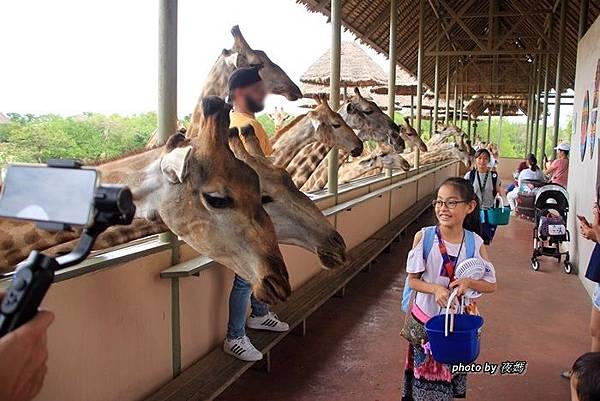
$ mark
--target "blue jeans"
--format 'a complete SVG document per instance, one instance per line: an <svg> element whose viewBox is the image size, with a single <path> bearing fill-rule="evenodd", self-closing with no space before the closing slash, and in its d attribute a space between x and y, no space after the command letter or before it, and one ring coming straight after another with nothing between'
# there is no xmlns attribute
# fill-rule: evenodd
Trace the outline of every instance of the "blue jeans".
<svg viewBox="0 0 600 401"><path fill-rule="evenodd" d="M252 291L251 284L236 273L229 299L229 317L227 335L228 340L245 336L245 326L247 315L248 301L250 300L252 312L252 316L260 317L266 315L269 311L268 305L260 301L253 296Z"/></svg>

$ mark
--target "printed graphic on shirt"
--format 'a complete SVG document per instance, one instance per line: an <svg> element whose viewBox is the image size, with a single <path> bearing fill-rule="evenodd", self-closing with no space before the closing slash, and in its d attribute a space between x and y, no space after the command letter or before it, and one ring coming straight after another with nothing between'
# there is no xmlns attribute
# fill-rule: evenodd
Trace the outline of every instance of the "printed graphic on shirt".
<svg viewBox="0 0 600 401"><path fill-rule="evenodd" d="M589 91L586 91L583 103L581 114L580 148L581 154L581 160L584 160L587 142L587 133L589 121Z"/></svg>

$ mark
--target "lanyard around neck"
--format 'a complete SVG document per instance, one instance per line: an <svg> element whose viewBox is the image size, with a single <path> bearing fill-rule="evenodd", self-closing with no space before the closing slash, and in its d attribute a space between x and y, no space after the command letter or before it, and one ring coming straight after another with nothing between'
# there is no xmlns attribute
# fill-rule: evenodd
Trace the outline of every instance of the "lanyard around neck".
<svg viewBox="0 0 600 401"><path fill-rule="evenodd" d="M484 191L486 187L489 175L489 171L487 172L486 173L484 180L483 185L481 184L480 175L479 171L476 171L477 175L477 179L481 195L483 196Z"/></svg>
<svg viewBox="0 0 600 401"><path fill-rule="evenodd" d="M464 229L463 231L463 235L458 252L456 257L456 261L453 262L450 258L448 254L446 246L442 238L441 233L439 226L436 226L436 233L438 240L438 244L442 259L450 280L450 283L455 280L454 274L455 268L458 263L462 249L465 237Z"/></svg>

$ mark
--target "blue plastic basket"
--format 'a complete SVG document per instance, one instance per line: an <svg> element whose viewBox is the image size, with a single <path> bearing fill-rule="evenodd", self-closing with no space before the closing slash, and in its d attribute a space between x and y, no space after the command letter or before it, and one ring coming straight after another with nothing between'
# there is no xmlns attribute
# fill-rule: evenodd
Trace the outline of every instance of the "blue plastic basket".
<svg viewBox="0 0 600 401"><path fill-rule="evenodd" d="M461 363L468 364L476 360L480 352L480 338L479 331L485 321L481 316L458 314L454 318L454 330L445 335L445 315L436 315L426 322L425 326L433 358L438 362L443 364L454 365Z"/></svg>

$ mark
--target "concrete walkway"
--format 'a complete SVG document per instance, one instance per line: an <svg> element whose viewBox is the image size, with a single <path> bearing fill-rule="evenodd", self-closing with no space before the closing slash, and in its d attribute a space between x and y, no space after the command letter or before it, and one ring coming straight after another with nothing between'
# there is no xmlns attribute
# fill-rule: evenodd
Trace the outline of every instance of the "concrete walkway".
<svg viewBox="0 0 600 401"><path fill-rule="evenodd" d="M381 256L371 272L359 275L350 283L344 298L332 298L309 319L307 337L289 336L272 351L272 372L249 371L219 397L219 401L332 401L391 401L400 399L406 342L399 335L404 316L400 310L406 257L414 233L420 226L431 224L429 216L412 226L407 236L392 246L392 252ZM570 398L568 381L559 377L560 371L570 366L575 358L588 350L590 344L588 323L591 306L590 299L577 277L564 274L561 266L554 260L542 258L540 272L535 272L530 268L531 244L531 223L515 219L510 226L501 229L489 252L496 268L499 288L495 294L482 297L479 303L480 311L486 320L482 337L482 351L478 361L500 364L504 361L527 361L527 372L523 375L470 374L467 399L477 401L564 401Z"/></svg>

